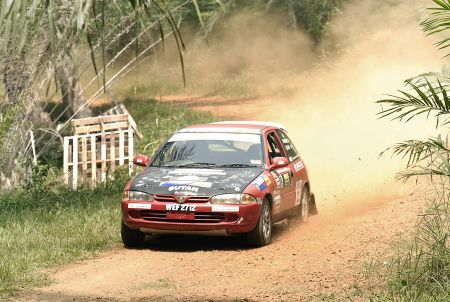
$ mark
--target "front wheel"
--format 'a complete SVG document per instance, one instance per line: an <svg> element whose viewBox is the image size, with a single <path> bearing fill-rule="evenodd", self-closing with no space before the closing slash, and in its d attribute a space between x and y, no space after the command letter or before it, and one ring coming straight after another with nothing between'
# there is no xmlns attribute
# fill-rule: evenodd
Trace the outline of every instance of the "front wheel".
<svg viewBox="0 0 450 302"><path fill-rule="evenodd" d="M264 246L270 243L272 234L272 225L271 208L269 203L267 199L264 199L261 207L260 216L257 224L255 228L251 232L247 233L247 240L249 244L253 246L258 247Z"/></svg>
<svg viewBox="0 0 450 302"><path fill-rule="evenodd" d="M121 235L122 241L125 247L138 247L142 245L144 241L146 235L138 230L134 230L129 228L125 225L123 221L121 223Z"/></svg>

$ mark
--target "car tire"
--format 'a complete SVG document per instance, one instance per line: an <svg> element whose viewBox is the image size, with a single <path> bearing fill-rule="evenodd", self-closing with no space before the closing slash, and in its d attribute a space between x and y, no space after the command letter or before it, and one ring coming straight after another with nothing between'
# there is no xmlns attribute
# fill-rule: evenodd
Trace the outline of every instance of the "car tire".
<svg viewBox="0 0 450 302"><path fill-rule="evenodd" d="M125 247L138 247L142 245L144 241L146 235L138 230L134 230L127 227L123 221L121 223L121 235L122 241Z"/></svg>
<svg viewBox="0 0 450 302"><path fill-rule="evenodd" d="M301 203L300 201L298 216L298 221L302 223L306 223L308 221L310 214L310 193L308 187L305 186L302 192Z"/></svg>
<svg viewBox="0 0 450 302"><path fill-rule="evenodd" d="M308 187L304 187L303 191L302 192L300 203L295 209L295 214L292 216L288 217L288 221L290 225L295 225L299 223L306 223L308 220L311 213L310 212L310 195Z"/></svg>
<svg viewBox="0 0 450 302"><path fill-rule="evenodd" d="M267 245L270 243L272 235L272 213L270 204L265 197L261 206L260 212L260 216L256 226L251 232L247 233L247 241L251 246L255 247L259 247Z"/></svg>

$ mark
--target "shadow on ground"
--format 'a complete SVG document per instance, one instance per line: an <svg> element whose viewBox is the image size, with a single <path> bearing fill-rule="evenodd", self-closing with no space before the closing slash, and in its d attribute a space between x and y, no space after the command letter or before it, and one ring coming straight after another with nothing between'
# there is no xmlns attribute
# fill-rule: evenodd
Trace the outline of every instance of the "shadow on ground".
<svg viewBox="0 0 450 302"><path fill-rule="evenodd" d="M228 237L224 236L212 236L190 235L151 235L146 238L144 246L140 249L146 249L156 251L179 252L213 251L216 250L242 250L253 249L247 244L245 235L237 236L232 236ZM273 227L272 241L276 242L281 235L290 230L290 226L287 224L275 224Z"/></svg>
<svg viewBox="0 0 450 302"><path fill-rule="evenodd" d="M187 301L185 297L181 298L156 295L152 297L136 298L124 298L124 299L101 296L86 296L58 293L59 292L51 293L45 293L36 291L32 291L23 296L28 298L22 299L19 297L14 298L10 301L45 302L55 301L64 302L89 302L93 301L114 302L180 302L182 301L199 302L252 302L257 301L252 299L244 298L230 298L226 299L220 298L208 298L196 296L189 297Z"/></svg>

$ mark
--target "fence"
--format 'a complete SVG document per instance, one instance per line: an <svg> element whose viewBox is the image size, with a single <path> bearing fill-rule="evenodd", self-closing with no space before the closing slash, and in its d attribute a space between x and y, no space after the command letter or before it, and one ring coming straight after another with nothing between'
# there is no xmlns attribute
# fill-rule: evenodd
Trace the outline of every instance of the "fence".
<svg viewBox="0 0 450 302"><path fill-rule="evenodd" d="M76 135L68 137L64 137L64 162L63 166L65 183L76 188L80 182L86 185L95 186L98 181L104 182L115 170L117 166L121 166L128 165L130 175L133 171L134 141L134 133L132 129L100 133Z"/></svg>
<svg viewBox="0 0 450 302"><path fill-rule="evenodd" d="M103 182L115 171L118 166L128 165L129 173L133 173L134 139L134 135L141 136L135 122L122 103L101 116L72 120L71 122L74 135L65 137L63 145L64 151L64 159L63 166L65 183L76 188L80 182L93 187L99 182Z"/></svg>

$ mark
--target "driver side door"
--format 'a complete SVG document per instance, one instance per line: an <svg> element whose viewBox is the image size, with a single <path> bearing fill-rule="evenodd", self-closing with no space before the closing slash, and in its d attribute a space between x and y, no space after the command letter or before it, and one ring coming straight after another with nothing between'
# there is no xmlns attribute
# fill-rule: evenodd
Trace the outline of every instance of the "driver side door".
<svg viewBox="0 0 450 302"><path fill-rule="evenodd" d="M275 179L276 185L276 189L273 193L273 214L280 215L290 210L295 202L295 186L293 182L293 172L289 164L285 167L272 170L271 173ZM274 157L287 157L286 152L276 131L269 131L266 135L266 157L268 162L267 164L270 169Z"/></svg>

